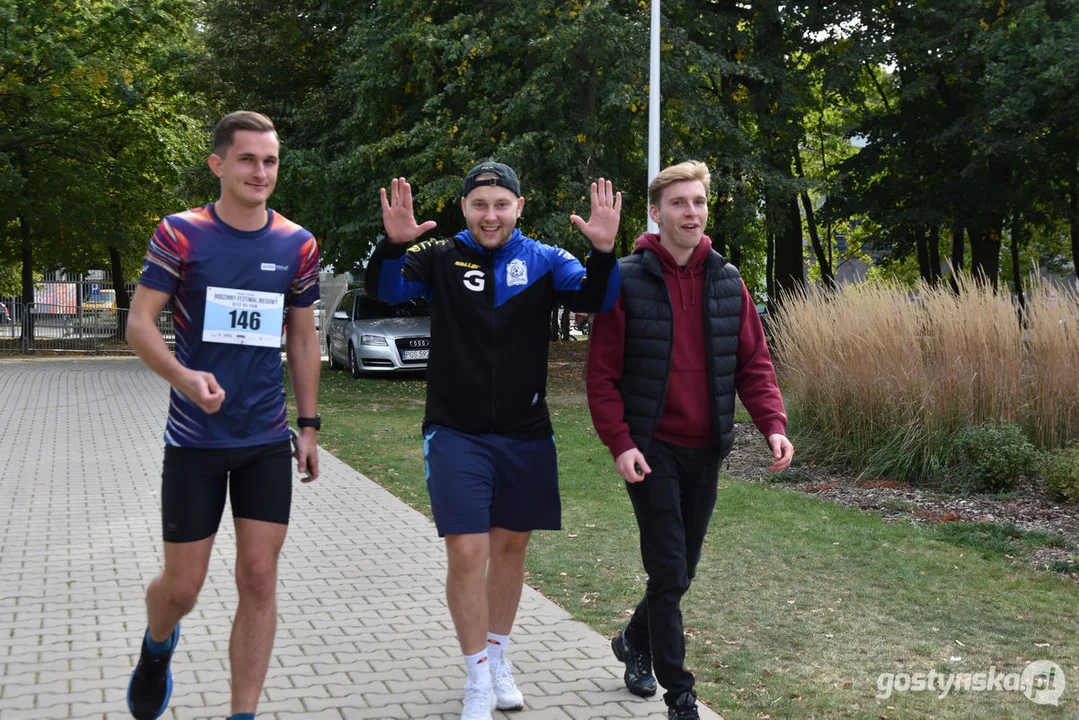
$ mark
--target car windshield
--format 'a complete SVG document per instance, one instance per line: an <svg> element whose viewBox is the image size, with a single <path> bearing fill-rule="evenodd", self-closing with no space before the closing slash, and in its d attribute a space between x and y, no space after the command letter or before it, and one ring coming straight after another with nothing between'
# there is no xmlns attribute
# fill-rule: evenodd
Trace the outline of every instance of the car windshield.
<svg viewBox="0 0 1079 720"><path fill-rule="evenodd" d="M405 303L393 305L375 300L365 295L360 295L356 316L359 319L398 318L429 316L430 312L426 299L420 297Z"/></svg>

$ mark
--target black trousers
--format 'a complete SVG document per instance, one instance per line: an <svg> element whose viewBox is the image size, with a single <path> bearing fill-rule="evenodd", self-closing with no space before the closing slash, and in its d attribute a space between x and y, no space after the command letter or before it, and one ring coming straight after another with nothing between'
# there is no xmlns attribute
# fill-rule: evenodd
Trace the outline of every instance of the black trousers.
<svg viewBox="0 0 1079 720"><path fill-rule="evenodd" d="M625 631L627 639L635 648L650 650L656 679L666 689L664 700L670 707L682 693L694 689L694 675L684 666L685 646L680 601L693 579L716 500L721 454L718 448L684 448L653 439L646 457L652 472L641 482L626 484L639 526L641 554L648 579L645 596L639 603Z"/></svg>

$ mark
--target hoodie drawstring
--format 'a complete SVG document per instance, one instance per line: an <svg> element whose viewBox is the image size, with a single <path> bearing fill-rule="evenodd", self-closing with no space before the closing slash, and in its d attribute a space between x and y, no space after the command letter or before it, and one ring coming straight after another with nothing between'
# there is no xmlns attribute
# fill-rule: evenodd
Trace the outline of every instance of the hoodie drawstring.
<svg viewBox="0 0 1079 720"><path fill-rule="evenodd" d="M688 279L690 286L689 294L692 306L696 306L696 299L695 295L692 291L694 275L702 271L700 267L689 267L676 269L679 292L682 310L686 310L686 305L685 300L686 292L683 286L683 280Z"/></svg>

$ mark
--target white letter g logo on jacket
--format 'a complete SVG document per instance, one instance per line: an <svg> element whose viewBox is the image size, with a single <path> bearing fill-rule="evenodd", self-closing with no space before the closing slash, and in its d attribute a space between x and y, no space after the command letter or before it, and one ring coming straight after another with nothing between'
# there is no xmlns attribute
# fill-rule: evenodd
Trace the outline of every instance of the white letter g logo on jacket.
<svg viewBox="0 0 1079 720"><path fill-rule="evenodd" d="M464 285L467 289L478 292L484 290L485 284L485 277L483 271L479 270L470 270L464 273Z"/></svg>

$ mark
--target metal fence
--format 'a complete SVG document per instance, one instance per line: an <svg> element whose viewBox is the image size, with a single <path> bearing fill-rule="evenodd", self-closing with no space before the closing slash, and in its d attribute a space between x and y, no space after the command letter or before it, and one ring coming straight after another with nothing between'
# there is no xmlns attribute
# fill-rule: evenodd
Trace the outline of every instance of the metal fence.
<svg viewBox="0 0 1079 720"><path fill-rule="evenodd" d="M43 282L35 287L35 303L24 304L20 298L0 297L0 354L60 354L73 353L96 354L133 354L126 340L127 310L117 308L112 284L108 282ZM322 299L317 314L320 348L325 351L325 335L333 309L347 288L347 280L343 277L325 277L321 282ZM170 348L173 346L175 335L171 310L167 309L159 316L158 327ZM134 293L135 284L130 282L126 287L130 297Z"/></svg>
<svg viewBox="0 0 1079 720"><path fill-rule="evenodd" d="M100 311L95 309L73 312L67 304L39 303L26 304L8 299L3 301L4 308L0 310L0 353L20 353L55 354L74 353L99 354L131 354L132 350L126 341L127 310L114 308ZM159 318L158 327L170 348L174 340L172 312L166 309Z"/></svg>

